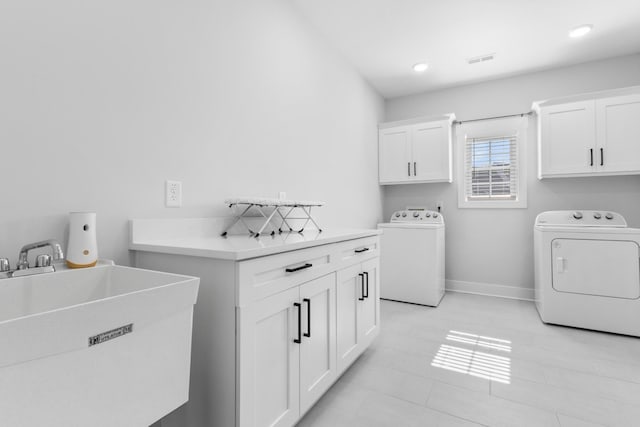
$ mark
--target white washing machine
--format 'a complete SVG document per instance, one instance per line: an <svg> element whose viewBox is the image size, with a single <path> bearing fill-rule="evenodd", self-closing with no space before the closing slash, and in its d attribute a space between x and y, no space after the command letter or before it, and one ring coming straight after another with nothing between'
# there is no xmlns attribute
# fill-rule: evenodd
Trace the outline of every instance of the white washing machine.
<svg viewBox="0 0 640 427"><path fill-rule="evenodd" d="M393 213L390 223L379 224L378 228L384 230L381 237L380 276L380 298L425 305L437 306L444 295L445 289L445 228L443 216L437 212L421 209L408 209Z"/></svg>
<svg viewBox="0 0 640 427"><path fill-rule="evenodd" d="M550 323L630 335L640 336L640 229L628 228L625 219L618 213L602 211L551 211L542 213L537 216L534 229L535 285L535 303L541 318L546 323Z"/></svg>

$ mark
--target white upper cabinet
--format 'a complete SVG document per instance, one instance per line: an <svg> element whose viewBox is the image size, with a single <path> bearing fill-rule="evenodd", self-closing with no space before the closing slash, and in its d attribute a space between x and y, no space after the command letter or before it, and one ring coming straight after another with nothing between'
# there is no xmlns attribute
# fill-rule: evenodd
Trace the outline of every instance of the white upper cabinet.
<svg viewBox="0 0 640 427"><path fill-rule="evenodd" d="M379 124L379 184L427 183L432 182L452 182L452 163L451 132L452 122L456 117L452 114L442 116L416 119L397 122Z"/></svg>
<svg viewBox="0 0 640 427"><path fill-rule="evenodd" d="M640 145L637 141L640 130L640 86L611 91L588 94L561 99L534 103L533 108L538 113L538 178L584 176L640 174Z"/></svg>
<svg viewBox="0 0 640 427"><path fill-rule="evenodd" d="M597 100L596 105L597 140L599 145L598 162L601 171L609 173L623 173L627 172L640 173L640 93Z"/></svg>
<svg viewBox="0 0 640 427"><path fill-rule="evenodd" d="M399 182L405 180L411 176L410 164L411 150L411 128L407 126L380 130L379 137L379 170L380 182Z"/></svg>
<svg viewBox="0 0 640 427"><path fill-rule="evenodd" d="M578 173L590 173L595 162L594 154L596 137L595 132L594 109L595 102L592 100L567 104L552 106L543 110L539 116L539 121L541 125L542 157L541 166L543 175Z"/></svg>

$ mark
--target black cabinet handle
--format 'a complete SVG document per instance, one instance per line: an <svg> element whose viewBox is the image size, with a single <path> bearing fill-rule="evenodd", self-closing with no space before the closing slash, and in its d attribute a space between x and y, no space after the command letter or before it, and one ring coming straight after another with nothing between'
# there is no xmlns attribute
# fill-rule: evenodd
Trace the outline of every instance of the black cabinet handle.
<svg viewBox="0 0 640 427"><path fill-rule="evenodd" d="M414 164L414 176L417 176L417 166L416 168L417 163L415 161Z"/></svg>
<svg viewBox="0 0 640 427"><path fill-rule="evenodd" d="M590 152L590 166L593 166L594 165L593 158L593 150L591 147Z"/></svg>
<svg viewBox="0 0 640 427"><path fill-rule="evenodd" d="M369 276L368 272L365 272L363 273L366 278L366 294L363 293L363 297L366 298L370 297L369 296Z"/></svg>
<svg viewBox="0 0 640 427"><path fill-rule="evenodd" d="M407 168L408 176L411 176L410 162L407 163Z"/></svg>
<svg viewBox="0 0 640 427"><path fill-rule="evenodd" d="M371 248L366 247L365 248L357 249L353 252L358 253L362 253L367 251Z"/></svg>
<svg viewBox="0 0 640 427"><path fill-rule="evenodd" d="M296 343L300 344L301 342L301 304L296 302L293 305L298 308L298 335L297 339L293 339L294 343Z"/></svg>
<svg viewBox="0 0 640 427"><path fill-rule="evenodd" d="M603 166L604 159L603 154L603 148L600 148L600 158L601 156L600 166Z"/></svg>
<svg viewBox="0 0 640 427"><path fill-rule="evenodd" d="M361 279L361 293L362 297L359 297L358 300L363 301L364 301L365 297L364 296L364 289L365 285L364 280L364 275L363 273L359 273L358 275Z"/></svg>
<svg viewBox="0 0 640 427"><path fill-rule="evenodd" d="M307 263L303 265L298 267L292 268L287 268L285 271L289 273L294 272L295 272L312 267L313 266L311 263Z"/></svg>
<svg viewBox="0 0 640 427"><path fill-rule="evenodd" d="M311 300L307 298L306 298L302 301L307 303L307 315L308 313L307 320L307 332L303 334L306 337L311 337Z"/></svg>

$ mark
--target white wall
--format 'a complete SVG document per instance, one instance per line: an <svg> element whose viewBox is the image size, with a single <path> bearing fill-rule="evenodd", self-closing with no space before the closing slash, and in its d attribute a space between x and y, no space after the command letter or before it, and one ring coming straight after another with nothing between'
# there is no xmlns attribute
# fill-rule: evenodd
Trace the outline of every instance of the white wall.
<svg viewBox="0 0 640 427"><path fill-rule="evenodd" d="M150 0L91 2L80 0L4 0L0 17L0 138L1 144L0 257L10 257L13 266L21 244L47 238L64 239L68 211L89 210L98 212L98 239L101 256L127 265L127 219L137 217L188 217L229 215L222 199L234 195L261 195L274 197L285 190L290 198L318 199L328 202L317 214L323 226L374 226L381 213L381 192L377 184L377 125L383 114L383 99L303 22L285 0ZM183 181L183 208L170 209L164 207L164 179Z"/></svg>
<svg viewBox="0 0 640 427"><path fill-rule="evenodd" d="M536 215L542 211L565 209L606 209L622 213L632 226L640 227L640 176L556 179L538 181L535 176L537 170L535 121L531 121L528 143L528 209L458 209L456 173L452 184L424 184L389 186L384 189L384 217L388 218L394 210L403 209L407 205L426 205L433 208L436 200L444 201L444 215L446 223L446 278L451 281L473 282L527 288L533 288L533 223ZM505 115L530 111L532 101L572 94L640 84L640 54L510 78L392 99L386 102L386 120L391 121L426 115L454 112L459 120Z"/></svg>

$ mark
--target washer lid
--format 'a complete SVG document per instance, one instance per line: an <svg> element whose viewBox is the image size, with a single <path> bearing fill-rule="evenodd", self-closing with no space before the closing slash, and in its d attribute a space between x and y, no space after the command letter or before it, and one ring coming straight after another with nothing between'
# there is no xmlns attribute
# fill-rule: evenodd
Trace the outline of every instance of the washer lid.
<svg viewBox="0 0 640 427"><path fill-rule="evenodd" d="M549 211L541 213L536 217L535 226L538 227L607 227L626 228L627 224L623 216L618 213L607 211L579 210L575 211Z"/></svg>
<svg viewBox="0 0 640 427"><path fill-rule="evenodd" d="M394 222L390 223L378 223L378 229L400 229L423 230L429 230L444 229L444 224L435 224L415 222Z"/></svg>

